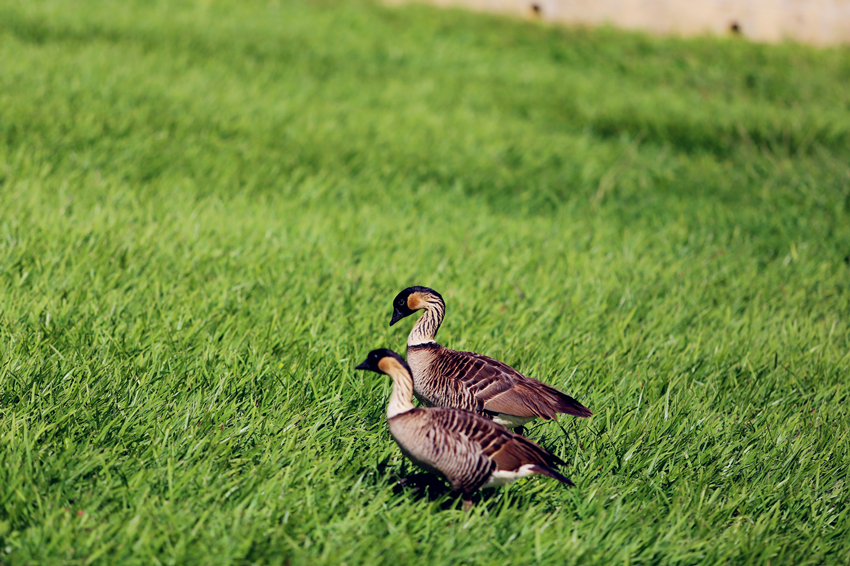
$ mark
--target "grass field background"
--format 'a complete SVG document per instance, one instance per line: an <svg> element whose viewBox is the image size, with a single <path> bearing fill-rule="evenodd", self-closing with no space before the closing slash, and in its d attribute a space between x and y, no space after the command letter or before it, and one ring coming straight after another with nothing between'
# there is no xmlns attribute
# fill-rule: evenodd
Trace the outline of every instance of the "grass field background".
<svg viewBox="0 0 850 566"><path fill-rule="evenodd" d="M363 2L7 1L0 8L0 564L850 564L848 368L850 353L850 50L756 45L733 39L662 39L607 30L575 30L419 6L388 8ZM371 348L390 347L403 353L410 320L388 329L392 296L412 284L433 286L448 300L441 344L489 354L574 395L596 412L592 419L533 425L528 435L565 458L576 489L534 478L491 493L468 515L448 503L393 492L395 479L411 471L386 429L387 377L352 370Z"/></svg>

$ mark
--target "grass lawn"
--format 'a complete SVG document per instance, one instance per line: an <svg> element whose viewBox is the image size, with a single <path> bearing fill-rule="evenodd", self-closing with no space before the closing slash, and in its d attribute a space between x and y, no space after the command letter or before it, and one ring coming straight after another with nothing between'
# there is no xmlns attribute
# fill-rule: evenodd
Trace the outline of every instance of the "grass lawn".
<svg viewBox="0 0 850 566"><path fill-rule="evenodd" d="M733 38L662 39L607 30L579 30L421 6L390 8L363 2L4 0L0 13L0 564L773 564L850 564L850 50L756 45ZM528 435L566 459L576 489L539 477L488 493L469 515L447 501L394 492L396 478L413 470L391 439L384 418L390 379L352 369L376 346L403 351L412 318L388 329L392 297L413 283L435 287L449 305L440 343L491 355L572 394L596 412L592 419L533 424Z"/></svg>

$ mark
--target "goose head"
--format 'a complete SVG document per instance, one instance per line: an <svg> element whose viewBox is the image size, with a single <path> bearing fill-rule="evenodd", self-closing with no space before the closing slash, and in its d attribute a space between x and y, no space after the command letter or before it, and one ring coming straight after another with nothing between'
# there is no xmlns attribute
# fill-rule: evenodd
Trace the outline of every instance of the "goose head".
<svg viewBox="0 0 850 566"><path fill-rule="evenodd" d="M401 356L389 349L378 349L370 352L365 361L358 365L355 369L368 370L381 374L389 375L393 382L393 390L387 408L387 418L390 419L415 408L412 402L413 392L413 378L410 368L407 363Z"/></svg>
<svg viewBox="0 0 850 566"><path fill-rule="evenodd" d="M372 371L376 373L388 375L392 376L398 373L399 369L410 374L410 369L406 361L397 353L389 349L382 348L371 351L363 362L356 366L355 369Z"/></svg>
<svg viewBox="0 0 850 566"><path fill-rule="evenodd" d="M393 301L393 314L390 322L390 326L419 310L426 309L431 301L436 298L439 302L443 302L441 295L436 291L430 288L421 286L413 286L405 289L398 294Z"/></svg>

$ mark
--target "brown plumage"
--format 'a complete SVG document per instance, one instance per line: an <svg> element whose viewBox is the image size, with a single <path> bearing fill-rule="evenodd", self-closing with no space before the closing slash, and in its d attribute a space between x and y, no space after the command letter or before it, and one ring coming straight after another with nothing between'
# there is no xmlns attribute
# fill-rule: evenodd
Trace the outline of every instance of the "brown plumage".
<svg viewBox="0 0 850 566"><path fill-rule="evenodd" d="M506 364L481 354L451 350L436 343L435 337L444 317L445 304L439 293L427 287L411 287L401 292L394 301L394 311L390 325L418 310L426 310L414 326L408 338L407 357L412 370L416 397L425 405L463 408L488 416L505 426L518 427L535 418L554 419L559 414L568 414L581 417L590 417L592 412L572 397L535 379L527 377Z"/></svg>
<svg viewBox="0 0 850 566"><path fill-rule="evenodd" d="M554 468L565 463L535 443L486 418L469 411L453 408L414 408L412 403L413 379L409 366L398 354L386 349L372 351L364 362L356 367L389 375L394 381L393 391L387 408L388 424L391 434L404 454L416 465L447 480L453 491L463 494L465 509L471 506L471 493L478 489L504 485L522 477L538 474L545 475L568 485L574 484Z"/></svg>

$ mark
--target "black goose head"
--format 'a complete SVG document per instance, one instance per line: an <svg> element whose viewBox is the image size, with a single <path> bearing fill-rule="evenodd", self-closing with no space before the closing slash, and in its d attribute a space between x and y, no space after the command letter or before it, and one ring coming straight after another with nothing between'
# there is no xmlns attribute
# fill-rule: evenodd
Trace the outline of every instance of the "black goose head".
<svg viewBox="0 0 850 566"><path fill-rule="evenodd" d="M362 363L356 366L355 369L362 370L367 370L382 374L388 373L381 367L386 364L385 359L391 358L398 362L398 363L409 372L411 372L407 363L398 353L386 348L380 348L370 352Z"/></svg>
<svg viewBox="0 0 850 566"><path fill-rule="evenodd" d="M413 286L405 289L398 294L393 301L393 312L390 323L390 326L419 310L426 308L426 302L425 298L427 295L436 296L442 302L442 296L433 289L422 286Z"/></svg>

